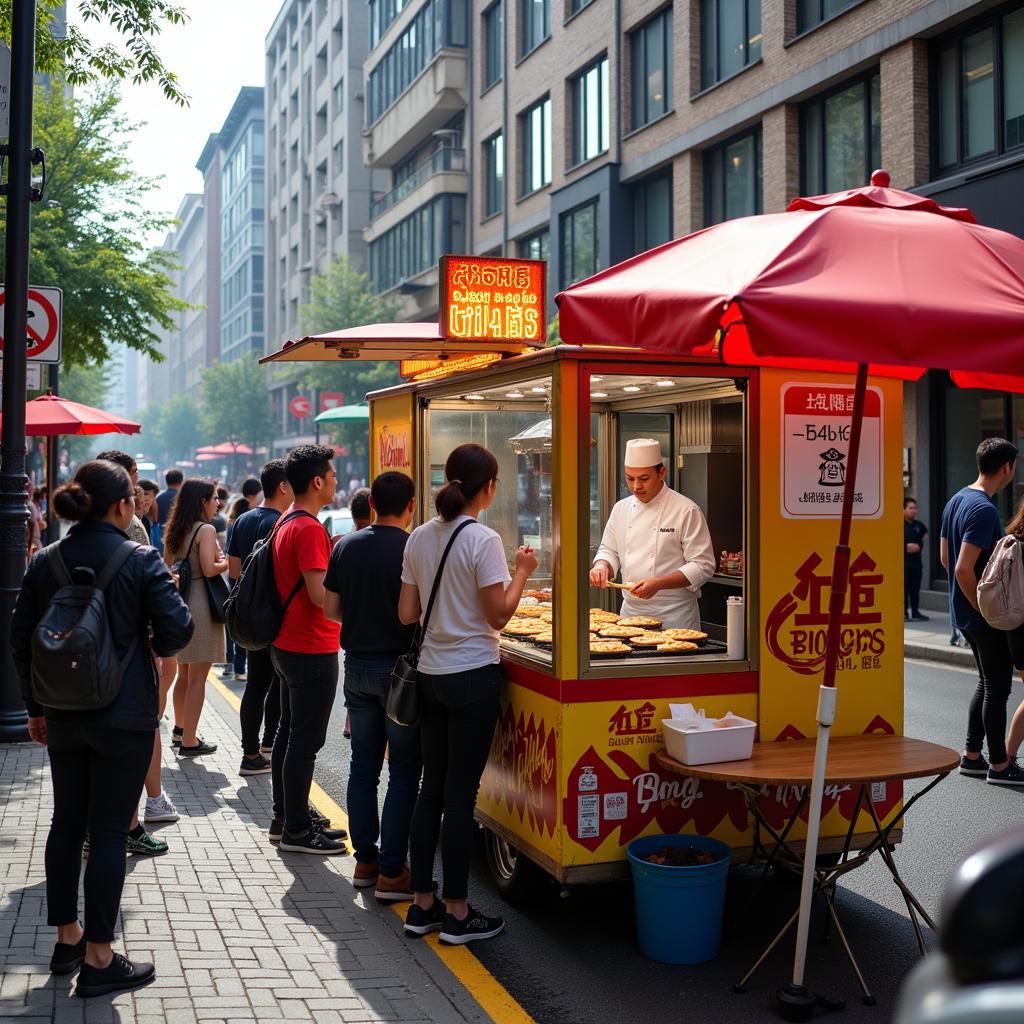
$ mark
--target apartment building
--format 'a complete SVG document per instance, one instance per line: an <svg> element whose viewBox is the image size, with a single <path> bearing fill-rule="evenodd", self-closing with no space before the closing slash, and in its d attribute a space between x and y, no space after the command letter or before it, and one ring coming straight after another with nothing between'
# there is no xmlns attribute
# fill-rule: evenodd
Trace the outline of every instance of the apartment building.
<svg viewBox="0 0 1024 1024"><path fill-rule="evenodd" d="M266 345L270 351L299 335L301 308L308 296L312 275L325 272L334 258L348 255L359 268L366 265L366 244L363 237L375 174L362 163L360 147L364 100L362 69L369 34L367 5L356 0L285 0L266 38L266 196L265 325ZM293 375L276 368L269 377L278 432L275 451L313 439L312 417L295 418L290 405L299 390Z"/></svg>

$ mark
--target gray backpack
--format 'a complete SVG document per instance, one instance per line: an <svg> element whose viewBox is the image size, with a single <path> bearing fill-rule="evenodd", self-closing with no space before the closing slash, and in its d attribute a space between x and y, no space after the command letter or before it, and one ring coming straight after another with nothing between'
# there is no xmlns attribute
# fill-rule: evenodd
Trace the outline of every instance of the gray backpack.
<svg viewBox="0 0 1024 1024"><path fill-rule="evenodd" d="M1015 629L1024 622L1024 553L1021 542L1014 535L1007 535L1000 539L988 560L977 588L978 606L985 620L994 628L1007 631Z"/></svg>

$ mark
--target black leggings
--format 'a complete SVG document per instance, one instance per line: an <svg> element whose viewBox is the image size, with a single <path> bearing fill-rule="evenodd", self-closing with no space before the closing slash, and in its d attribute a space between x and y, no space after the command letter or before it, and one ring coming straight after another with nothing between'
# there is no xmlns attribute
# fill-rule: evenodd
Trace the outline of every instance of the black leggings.
<svg viewBox="0 0 1024 1024"><path fill-rule="evenodd" d="M84 931L87 942L104 943L112 942L126 873L126 837L133 810L137 808L154 747L155 733L98 727L72 719L47 719L48 744L54 799L54 812L45 850L48 924L56 926L71 924L78 920L78 898L83 842L88 832L91 847L84 875Z"/></svg>
<svg viewBox="0 0 1024 1024"><path fill-rule="evenodd" d="M997 764L1007 760L1005 743L1006 733L1007 704L1012 685L1013 667L1007 633L990 627L982 629L963 630L964 635L971 647L979 670L979 681L970 703L966 747L967 752L981 751L983 741L987 739L989 762Z"/></svg>
<svg viewBox="0 0 1024 1024"><path fill-rule="evenodd" d="M241 728L243 753L248 756L258 754L261 746L260 735L261 724L263 729L262 747L272 747L280 719L280 688L269 649L248 652L248 669L246 685L242 696L239 715Z"/></svg>
<svg viewBox="0 0 1024 1024"><path fill-rule="evenodd" d="M486 764L500 708L501 678L500 666L496 664L461 673L446 675L419 674L421 748L423 757L423 780L411 822L410 859L413 892L431 892L434 860L440 835L445 900L466 900L474 829L474 810L479 784Z"/></svg>

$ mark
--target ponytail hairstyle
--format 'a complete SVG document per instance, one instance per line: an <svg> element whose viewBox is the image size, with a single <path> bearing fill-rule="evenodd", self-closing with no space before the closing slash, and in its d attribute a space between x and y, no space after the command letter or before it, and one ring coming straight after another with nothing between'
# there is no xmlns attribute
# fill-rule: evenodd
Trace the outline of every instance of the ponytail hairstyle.
<svg viewBox="0 0 1024 1024"><path fill-rule="evenodd" d="M497 479L498 463L494 455L487 449L477 444L470 443L459 446L449 456L445 465L445 475L448 481L435 495L435 506L438 513L445 522L450 522L462 514L467 506L489 481Z"/></svg>
<svg viewBox="0 0 1024 1024"><path fill-rule="evenodd" d="M60 487L53 496L53 507L58 515L67 521L78 522L103 519L111 507L121 500L133 500L134 492L128 472L118 464L104 460L92 460L80 465L72 481Z"/></svg>

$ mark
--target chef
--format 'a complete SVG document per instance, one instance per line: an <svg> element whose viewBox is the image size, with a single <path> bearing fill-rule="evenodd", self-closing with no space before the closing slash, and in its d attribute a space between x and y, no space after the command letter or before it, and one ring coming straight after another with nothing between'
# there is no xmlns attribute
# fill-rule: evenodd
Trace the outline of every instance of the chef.
<svg viewBox="0 0 1024 1024"><path fill-rule="evenodd" d="M699 595L701 586L713 576L716 565L711 536L703 514L695 502L666 486L666 469L658 441L644 437L627 441L625 455L625 478L632 495L614 504L590 573L591 586L604 587L621 570L622 581L632 586L624 595L621 611L622 616L651 616L662 620L663 627L700 629Z"/></svg>

